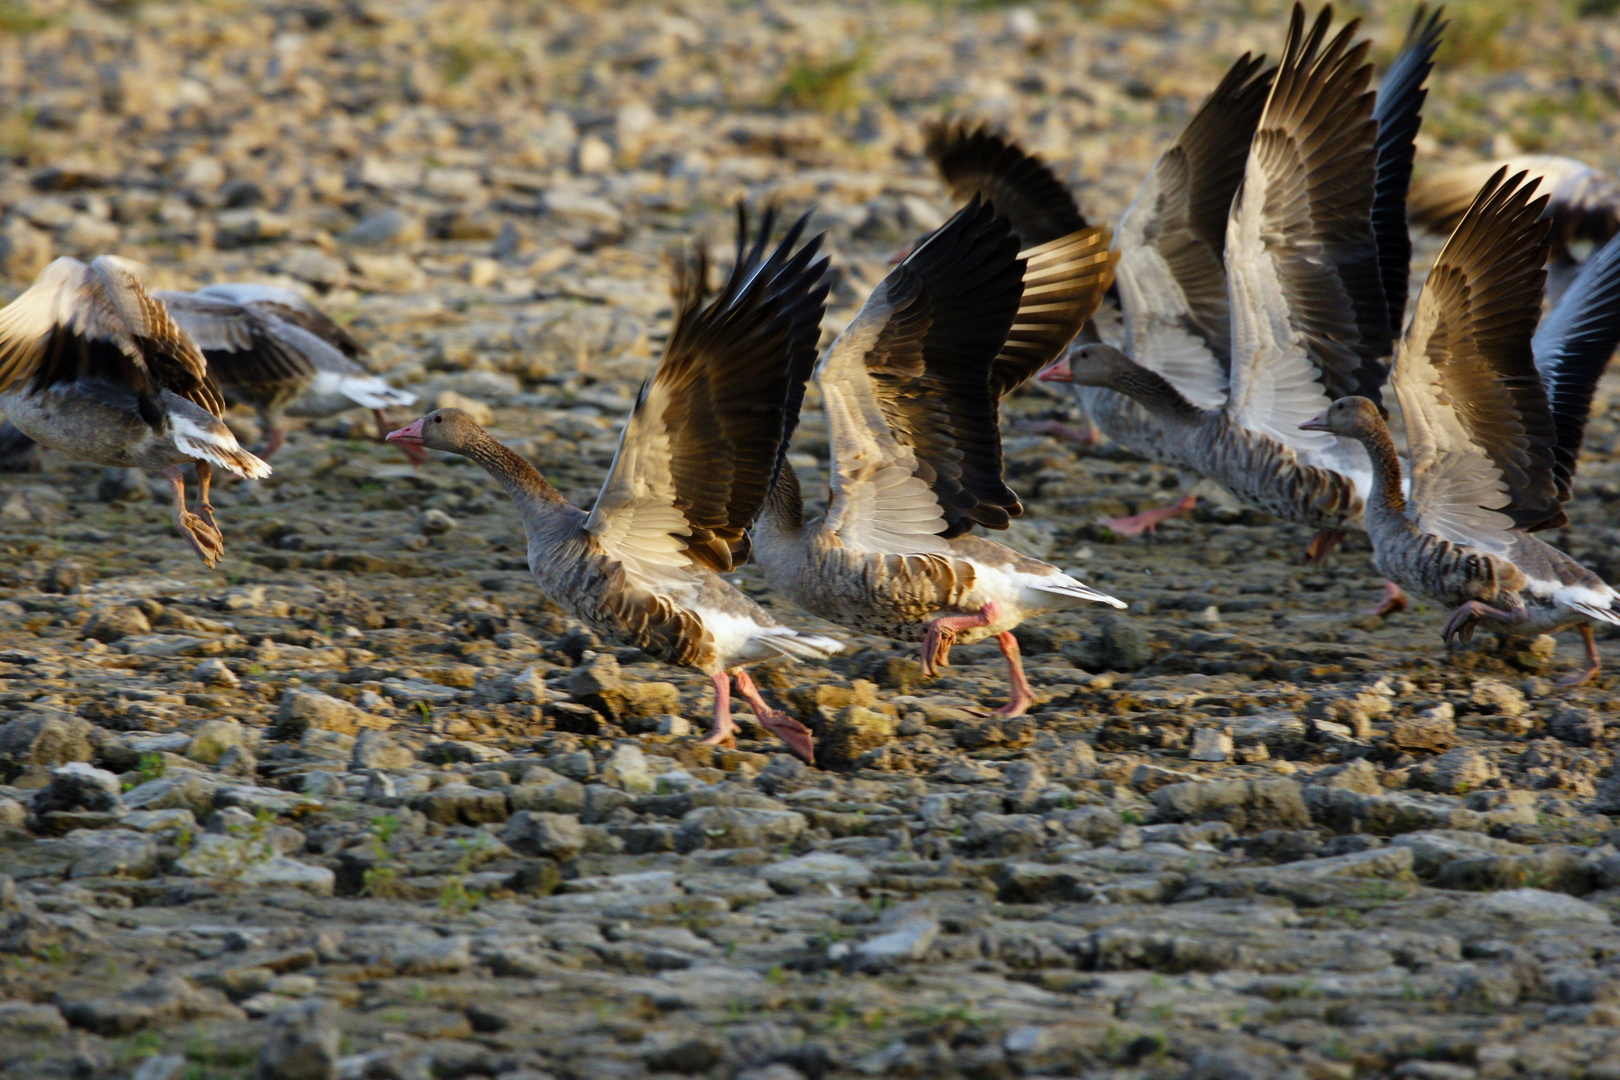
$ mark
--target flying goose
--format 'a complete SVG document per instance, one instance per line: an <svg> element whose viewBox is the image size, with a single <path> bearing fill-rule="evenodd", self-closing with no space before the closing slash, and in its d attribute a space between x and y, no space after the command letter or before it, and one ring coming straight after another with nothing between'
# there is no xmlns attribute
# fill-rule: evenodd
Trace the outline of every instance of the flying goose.
<svg viewBox="0 0 1620 1080"><path fill-rule="evenodd" d="M747 223L740 213L736 264L719 294L709 294L707 253L702 249L678 268L675 291L677 314L665 353L652 379L642 386L595 506L588 513L567 503L537 470L457 409L438 410L387 436L388 440L462 454L499 479L516 505L528 539L528 562L541 591L586 624L668 662L696 668L711 677L717 694L711 744L733 739L737 729L730 716L731 678L762 724L806 761L813 761L813 740L807 727L767 704L742 664L781 656L818 660L841 650L842 642L787 628L721 577L748 558L746 526L755 517L781 461L797 395L814 362L826 294L819 236L798 247L806 222L798 221L768 258L764 252L774 216L767 212L757 240L747 248Z"/></svg>
<svg viewBox="0 0 1620 1080"><path fill-rule="evenodd" d="M1154 166L1122 219L1116 237L1115 285L1123 317L1126 350L1198 401L1218 401L1209 387L1228 357L1228 308L1222 254L1226 216L1274 73L1261 58L1246 54L1238 59ZM962 199L978 193L994 200L1026 247L1045 242L1086 224L1070 191L1041 160L986 130L952 126L932 129L928 149L948 186ZM1187 464L1147 410L1125 395L1105 387L1075 385L1073 389L1093 432L1103 435L1145 459L1187 470ZM1173 505L1102 523L1124 536L1154 530L1162 520L1191 511L1196 501L1188 475L1184 497ZM1081 332L1077 343L1101 341L1100 334Z"/></svg>
<svg viewBox="0 0 1620 1080"><path fill-rule="evenodd" d="M1411 461L1410 498L1403 495L1402 472L1387 425L1372 401L1344 396L1303 427L1355 438L1368 449L1375 477L1365 516L1376 565L1385 576L1454 609L1441 633L1467 641L1478 626L1523 636L1578 625L1585 643L1587 666L1564 683L1575 686L1594 677L1600 668L1592 624L1620 625L1620 592L1531 533L1562 524L1593 390L1620 336L1620 240L1612 241L1589 262L1539 330L1549 223L1541 219L1549 198L1532 196L1538 180L1500 170L1488 180L1447 242L1426 282L1395 361L1390 382L1400 403Z"/></svg>
<svg viewBox="0 0 1620 1080"><path fill-rule="evenodd" d="M384 409L413 404L417 395L394 388L358 363L366 350L348 331L291 289L255 283L218 283L190 292L160 292L175 321L199 344L229 399L255 407L266 436L265 457L272 455L283 443L282 415L329 416L358 405L373 410L380 438L391 428ZM419 447L401 443L400 448L413 463L421 464L427 456Z"/></svg>
<svg viewBox="0 0 1620 1080"><path fill-rule="evenodd" d="M1574 158L1531 154L1449 168L1416 181L1410 196L1411 220L1437 232L1451 233L1483 184L1501 167L1512 173L1523 171L1541 180L1541 189L1548 197L1546 213L1552 224L1548 299L1556 304L1580 267L1571 247L1584 241L1601 246L1620 231L1620 179Z"/></svg>
<svg viewBox="0 0 1620 1080"><path fill-rule="evenodd" d="M1225 275L1230 303L1229 361L1203 364L1204 380L1187 390L1107 343L1078 345L1042 377L1114 389L1134 399L1155 419L1179 458L1254 508L1333 534L1357 525L1371 474L1365 452L1355 443L1326 433L1301 431L1298 424L1349 392L1377 399L1391 348L1392 332L1372 217L1378 145L1366 41L1351 43L1360 22L1354 20L1328 41L1333 9L1326 7L1307 33L1303 8L1295 4L1283 57L1251 145L1225 230ZM1307 557L1326 555L1314 544Z"/></svg>
<svg viewBox="0 0 1620 1080"><path fill-rule="evenodd" d="M1030 615L1096 602L1126 606L1053 567L966 532L975 525L1003 529L1023 508L1003 479L997 402L1065 348L1108 286L1111 262L1106 229L1085 229L1023 252L1005 220L977 198L922 242L882 281L822 359L816 372L829 427L831 499L824 516L806 521L797 476L791 467L780 468L753 534L754 554L770 583L805 609L832 622L904 641L921 642L924 675L946 665L951 644L995 636L1009 666L1012 697L998 712L1018 716L1035 704L1011 630Z"/></svg>
<svg viewBox="0 0 1620 1080"><path fill-rule="evenodd" d="M101 256L88 265L66 256L51 263L31 287L0 312L0 411L26 437L76 458L102 465L162 472L172 483L174 525L210 569L225 552L209 496L212 465L252 479L270 475L269 465L241 448L220 417L226 406L202 353L143 287L141 264L114 256ZM195 464L198 484L197 514L187 511L181 465Z"/></svg>

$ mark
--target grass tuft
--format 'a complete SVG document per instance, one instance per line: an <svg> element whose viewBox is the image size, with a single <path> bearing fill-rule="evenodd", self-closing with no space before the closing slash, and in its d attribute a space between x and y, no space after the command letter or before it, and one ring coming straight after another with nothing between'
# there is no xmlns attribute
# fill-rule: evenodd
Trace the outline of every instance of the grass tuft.
<svg viewBox="0 0 1620 1080"><path fill-rule="evenodd" d="M863 46L847 57L824 61L801 58L795 62L772 97L772 105L831 112L842 110L858 103L862 96L857 77L869 65L871 58L869 50Z"/></svg>

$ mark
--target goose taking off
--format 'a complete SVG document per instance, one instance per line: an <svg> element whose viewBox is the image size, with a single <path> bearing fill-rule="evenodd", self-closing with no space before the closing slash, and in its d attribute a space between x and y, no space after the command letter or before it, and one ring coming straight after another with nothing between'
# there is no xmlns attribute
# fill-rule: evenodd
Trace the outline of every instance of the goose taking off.
<svg viewBox="0 0 1620 1080"><path fill-rule="evenodd" d="M814 362L827 293L819 236L799 246L806 221L797 222L768 258L765 250L773 218L768 212L752 247L740 212L737 259L725 286L711 299L707 285L708 263L704 250L680 267L676 282L676 318L664 356L651 380L642 386L607 479L590 513L568 504L536 469L456 409L441 409L387 436L389 440L457 453L472 459L502 483L516 505L528 539L528 563L543 593L582 621L667 662L693 667L711 676L717 697L710 744L730 740L737 731L730 714L731 678L762 724L805 760L813 761L812 735L804 725L766 703L742 664L781 656L820 660L842 649L840 641L787 628L719 576L747 560L746 526L754 518L779 467L803 384Z"/></svg>
<svg viewBox="0 0 1620 1080"><path fill-rule="evenodd" d="M1393 339L1372 216L1378 147L1366 41L1352 42L1359 24L1353 21L1330 40L1331 6L1307 30L1303 10L1296 3L1283 56L1249 152L1241 185L1228 214L1225 238L1225 277L1230 303L1229 362L1224 366L1208 355L1189 391L1106 343L1080 345L1042 377L1114 389L1134 399L1155 419L1178 457L1256 509L1327 532L1340 533L1358 523L1371 469L1360 446L1329 434L1300 431L1298 425L1339 396L1354 392L1377 399Z"/></svg>
<svg viewBox="0 0 1620 1080"><path fill-rule="evenodd" d="M115 256L101 256L89 264L62 257L49 265L31 287L0 312L0 409L22 434L54 450L100 465L162 472L173 484L173 523L205 564L212 568L225 551L209 497L212 465L251 479L270 475L269 465L241 448L220 417L226 406L202 353L143 287L141 265ZM195 464L198 483L197 514L187 511L181 465Z"/></svg>
<svg viewBox="0 0 1620 1080"><path fill-rule="evenodd" d="M781 467L753 536L755 554L771 584L810 612L854 629L921 644L924 675L946 665L951 644L995 636L1008 662L1013 697L998 712L1016 717L1035 704L1011 630L1030 615L1097 602L1126 606L1051 566L966 532L975 525L1003 529L1023 508L1003 481L998 399L1060 353L1093 310L1111 278L1107 230L1085 229L1023 252L1005 220L977 198L923 241L887 276L824 356L815 374L825 402L831 446L831 503L822 518L806 521L796 473Z"/></svg>
<svg viewBox="0 0 1620 1080"><path fill-rule="evenodd" d="M1539 330L1549 224L1541 219L1548 198L1532 198L1537 181L1500 170L1489 179L1446 244L1424 286L1394 365L1391 384L1401 405L1411 460L1410 498L1403 497L1401 467L1386 422L1370 400L1343 397L1303 427L1358 439L1369 451L1376 479L1367 506L1367 526L1379 572L1454 609L1441 633L1467 641L1477 626L1525 636L1578 624L1585 643L1587 665L1564 685L1584 683L1600 670L1592 624L1620 625L1620 594L1575 561L1531 534L1563 523L1592 392L1620 335L1620 240L1609 243L1588 264Z"/></svg>
<svg viewBox="0 0 1620 1080"><path fill-rule="evenodd" d="M229 399L255 408L267 439L263 453L267 458L281 446L285 436L281 423L283 414L326 417L359 405L374 412L379 439L391 428L384 409L415 403L416 395L395 388L367 371L358 360L367 351L348 331L296 293L276 286L246 283L220 283L191 292L160 292L175 321L199 344ZM427 459L421 448L400 443L400 450L416 465Z"/></svg>

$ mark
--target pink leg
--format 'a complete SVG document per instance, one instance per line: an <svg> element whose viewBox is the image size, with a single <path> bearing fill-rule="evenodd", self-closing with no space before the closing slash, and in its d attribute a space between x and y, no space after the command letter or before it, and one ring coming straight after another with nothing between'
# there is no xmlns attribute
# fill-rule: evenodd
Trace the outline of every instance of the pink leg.
<svg viewBox="0 0 1620 1080"><path fill-rule="evenodd" d="M284 445L285 437L285 431L278 426L269 428L266 434L266 441L263 448L258 455L262 459L269 459Z"/></svg>
<svg viewBox="0 0 1620 1080"><path fill-rule="evenodd" d="M1100 519L1100 523L1115 533L1124 536L1134 536L1144 532L1155 533L1158 524L1171 518L1190 513L1196 504L1196 495L1188 493L1175 503L1167 506L1149 509L1127 517L1110 519Z"/></svg>
<svg viewBox="0 0 1620 1080"><path fill-rule="evenodd" d="M734 745L737 729L730 715L730 675L722 670L711 677L716 691L714 720L711 734L701 742L712 745L722 744Z"/></svg>
<svg viewBox="0 0 1620 1080"><path fill-rule="evenodd" d="M1021 433L1047 435L1082 446L1095 446L1101 439L1095 426L1089 426L1083 430L1057 420L1045 420L1043 421L1020 421L1014 425L1014 430Z"/></svg>
<svg viewBox="0 0 1620 1080"><path fill-rule="evenodd" d="M813 735L807 727L784 712L772 708L764 699L754 682L745 670L739 668L734 672L738 692L749 705L761 725L784 742L794 754L808 763L814 764Z"/></svg>
<svg viewBox="0 0 1620 1080"><path fill-rule="evenodd" d="M1570 688L1582 685L1596 676L1599 672L1601 667L1592 627L1586 623L1579 628L1584 641L1588 666L1583 670L1575 673L1560 681L1558 685L1562 688Z"/></svg>
<svg viewBox="0 0 1620 1080"><path fill-rule="evenodd" d="M1392 614L1403 611L1407 608L1409 601L1407 595L1401 587L1392 581L1385 581L1383 596L1380 603L1371 613L1374 617L1385 618Z"/></svg>
<svg viewBox="0 0 1620 1080"><path fill-rule="evenodd" d="M395 443L397 447L407 458L413 466L419 467L427 461L429 456L425 448L413 444L401 443ZM384 410L378 408L373 411L380 439L385 439L392 427Z"/></svg>
<svg viewBox="0 0 1620 1080"><path fill-rule="evenodd" d="M1324 565L1333 551L1348 535L1344 532L1333 530L1321 530L1313 537L1303 556L1303 562L1312 565Z"/></svg>
<svg viewBox="0 0 1620 1080"><path fill-rule="evenodd" d="M949 651L958 631L991 624L998 615L998 606L993 601L986 604L977 615L939 617L929 624L922 647L922 674L927 677L937 676L939 667L949 666Z"/></svg>
<svg viewBox="0 0 1620 1080"><path fill-rule="evenodd" d="M198 461L195 465L196 474L198 483L198 497L197 506L199 514L209 527L217 533L219 532L213 511L210 494L211 478L211 466L206 462Z"/></svg>
<svg viewBox="0 0 1620 1080"><path fill-rule="evenodd" d="M1022 667L1020 650L1016 637L1010 632L1002 632L996 639L1008 663L1012 697L1005 705L995 710L997 715L1008 717L1022 716L1036 702Z"/></svg>
<svg viewBox="0 0 1620 1080"><path fill-rule="evenodd" d="M172 466L164 470L164 474L170 481L174 492L173 520L176 528L210 569L214 568L224 551L220 534L204 519L188 511L185 504L184 479L179 467Z"/></svg>
<svg viewBox="0 0 1620 1080"><path fill-rule="evenodd" d="M1478 621L1482 618L1487 618L1507 624L1513 624L1523 620L1526 614L1522 609L1518 611L1508 611L1492 607L1479 601L1468 601L1459 607L1448 620L1442 629L1443 640L1449 642L1453 636L1457 636L1465 643L1471 640Z"/></svg>

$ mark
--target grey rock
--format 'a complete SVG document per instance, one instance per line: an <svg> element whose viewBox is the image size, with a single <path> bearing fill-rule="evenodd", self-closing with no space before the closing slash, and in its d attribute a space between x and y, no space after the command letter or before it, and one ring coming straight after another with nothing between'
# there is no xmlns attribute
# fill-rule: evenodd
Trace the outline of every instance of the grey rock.
<svg viewBox="0 0 1620 1080"><path fill-rule="evenodd" d="M144 1059L131 1074L130 1080L178 1080L186 1066L187 1060L183 1055L158 1053Z"/></svg>
<svg viewBox="0 0 1620 1080"><path fill-rule="evenodd" d="M618 786L629 792L650 793L657 789L656 779L640 746L632 742L620 741L614 747L602 769L602 776L605 783Z"/></svg>
<svg viewBox="0 0 1620 1080"><path fill-rule="evenodd" d="M922 960L940 934L941 926L936 909L932 904L925 902L892 909L880 922L883 932L855 946L852 955L855 966L862 970L872 972L884 970L900 962Z"/></svg>
<svg viewBox="0 0 1620 1080"><path fill-rule="evenodd" d="M353 735L363 726L386 728L388 722L369 717L354 705L333 696L306 688L294 687L284 693L271 733L274 737L282 739L297 739L313 728Z"/></svg>
<svg viewBox="0 0 1620 1080"><path fill-rule="evenodd" d="M509 815L507 798L504 792L477 788L467 784L453 783L431 790L413 800L411 806L425 815L429 820L443 824L462 824L473 825L506 821Z"/></svg>
<svg viewBox="0 0 1620 1080"><path fill-rule="evenodd" d="M35 812L42 814L54 811L85 810L96 812L122 812L125 808L122 797L120 779L114 774L81 761L57 767L52 770L50 785L34 799Z"/></svg>
<svg viewBox="0 0 1620 1080"><path fill-rule="evenodd" d="M864 863L850 857L830 852L812 852L806 855L772 864L761 871L761 877L779 892L791 895L815 891L825 892L829 888L860 887L870 883L874 876Z"/></svg>
<svg viewBox="0 0 1620 1080"><path fill-rule="evenodd" d="M1448 794L1459 794L1478 789L1488 782L1500 776L1500 770L1480 751L1471 747L1458 747L1419 765L1411 774L1412 785L1430 791Z"/></svg>
<svg viewBox="0 0 1620 1080"><path fill-rule="evenodd" d="M1567 743L1580 746L1592 746L1602 741L1606 730L1604 721L1590 710L1565 702L1559 702L1553 709L1548 719L1548 728L1553 736Z"/></svg>
<svg viewBox="0 0 1620 1080"><path fill-rule="evenodd" d="M381 730L369 728L362 730L356 738L349 761L350 771L385 770L400 770L410 768L416 761L416 754Z"/></svg>
<svg viewBox="0 0 1620 1080"><path fill-rule="evenodd" d="M68 862L68 877L73 878L113 876L139 878L149 877L156 869L158 858L158 846L150 836L130 830L118 829L74 829L60 840L40 842L40 848Z"/></svg>
<svg viewBox="0 0 1620 1080"><path fill-rule="evenodd" d="M543 855L561 860L571 859L584 849L586 841L584 830L578 818L572 814L525 810L513 815L503 833L503 839L514 850L528 854Z"/></svg>
<svg viewBox="0 0 1620 1080"><path fill-rule="evenodd" d="M694 809L683 816L677 835L677 849L684 852L704 848L770 847L790 843L802 834L808 826L805 817L797 812L736 807L706 806Z"/></svg>
<svg viewBox="0 0 1620 1080"><path fill-rule="evenodd" d="M128 637L152 634L152 627L144 611L139 607L125 605L121 606L106 606L93 610L82 631L84 638L112 642Z"/></svg>
<svg viewBox="0 0 1620 1080"><path fill-rule="evenodd" d="M21 803L8 797L0 797L0 829L19 829L25 826L28 816L28 809Z"/></svg>
<svg viewBox="0 0 1620 1080"><path fill-rule="evenodd" d="M226 752L245 747L245 733L240 723L233 719L215 719L205 721L195 730L186 750L186 757L205 764L217 765Z"/></svg>
<svg viewBox="0 0 1620 1080"><path fill-rule="evenodd" d="M1151 664L1153 657L1152 644L1148 634L1140 625L1126 617L1115 614L1109 614L1102 617L1100 629L1100 653L1103 664L1108 669L1122 671L1134 671Z"/></svg>
<svg viewBox="0 0 1620 1080"><path fill-rule="evenodd" d="M1470 902L1469 909L1476 917L1501 920L1523 927L1565 927L1573 931L1575 927L1585 925L1610 926L1612 919L1609 912L1600 906L1559 893L1533 888L1520 888L1484 895Z"/></svg>
<svg viewBox="0 0 1620 1080"><path fill-rule="evenodd" d="M515 702L539 706L545 704L549 699L544 677L536 666L530 665L517 674L497 672L487 677L480 678L474 689L471 701L473 705L502 704Z"/></svg>
<svg viewBox="0 0 1620 1080"><path fill-rule="evenodd" d="M1169 821L1204 820L1224 820L1241 832L1270 828L1293 829L1307 827L1311 822L1299 783L1288 779L1249 781L1222 781L1211 783L1177 783L1158 788L1151 796L1162 818Z"/></svg>
<svg viewBox="0 0 1620 1080"><path fill-rule="evenodd" d="M67 518L67 501L65 495L53 488L40 485L28 485L12 492L0 506L0 519L27 525L53 525L61 522Z"/></svg>
<svg viewBox="0 0 1620 1080"><path fill-rule="evenodd" d="M395 950L393 957L394 965L401 974L414 975L452 974L466 970L473 965L469 936L465 935L454 935L446 938L433 938L405 943Z"/></svg>
<svg viewBox="0 0 1620 1080"><path fill-rule="evenodd" d="M67 1035L68 1025L56 1005L16 1001L0 1002L0 1033L27 1038L53 1038Z"/></svg>
<svg viewBox="0 0 1620 1080"><path fill-rule="evenodd" d="M51 712L39 711L0 725L0 756L22 764L53 766L91 760L92 748L89 739L91 725L80 717Z"/></svg>
<svg viewBox="0 0 1620 1080"><path fill-rule="evenodd" d="M219 659L209 659L201 662L190 673L190 678L208 685L228 689L240 687L240 679L230 667Z"/></svg>
<svg viewBox="0 0 1620 1080"><path fill-rule="evenodd" d="M197 818L204 818L212 811L218 785L203 775L187 771L179 771L172 775L166 775L139 785L123 794L125 805L133 810L189 809Z"/></svg>
<svg viewBox="0 0 1620 1080"><path fill-rule="evenodd" d="M245 1014L225 999L218 991L196 987L182 976L171 972L155 976L139 986L123 994L68 1003L63 1006L63 1014L71 1025L107 1037L125 1036L155 1024L176 1020L206 1018L244 1020Z"/></svg>
<svg viewBox="0 0 1620 1080"><path fill-rule="evenodd" d="M1213 728L1206 727L1196 729L1194 733L1194 745L1189 754L1190 761L1224 762L1230 759L1233 751L1233 738L1229 728Z"/></svg>
<svg viewBox="0 0 1620 1080"><path fill-rule="evenodd" d="M1514 717L1522 715L1528 707L1523 692L1498 679L1481 678L1474 681L1469 702L1478 711Z"/></svg>
<svg viewBox="0 0 1620 1080"><path fill-rule="evenodd" d="M334 1003L319 998L289 1006L277 1013L273 1020L270 1034L260 1052L255 1073L256 1080L338 1080L341 1033L338 1025L339 1011Z"/></svg>
<svg viewBox="0 0 1620 1080"><path fill-rule="evenodd" d="M532 783L526 776L525 781L508 789L508 801L513 810L545 811L558 813L579 814L585 810L586 790L584 785L574 780L554 774L549 774L551 779Z"/></svg>

